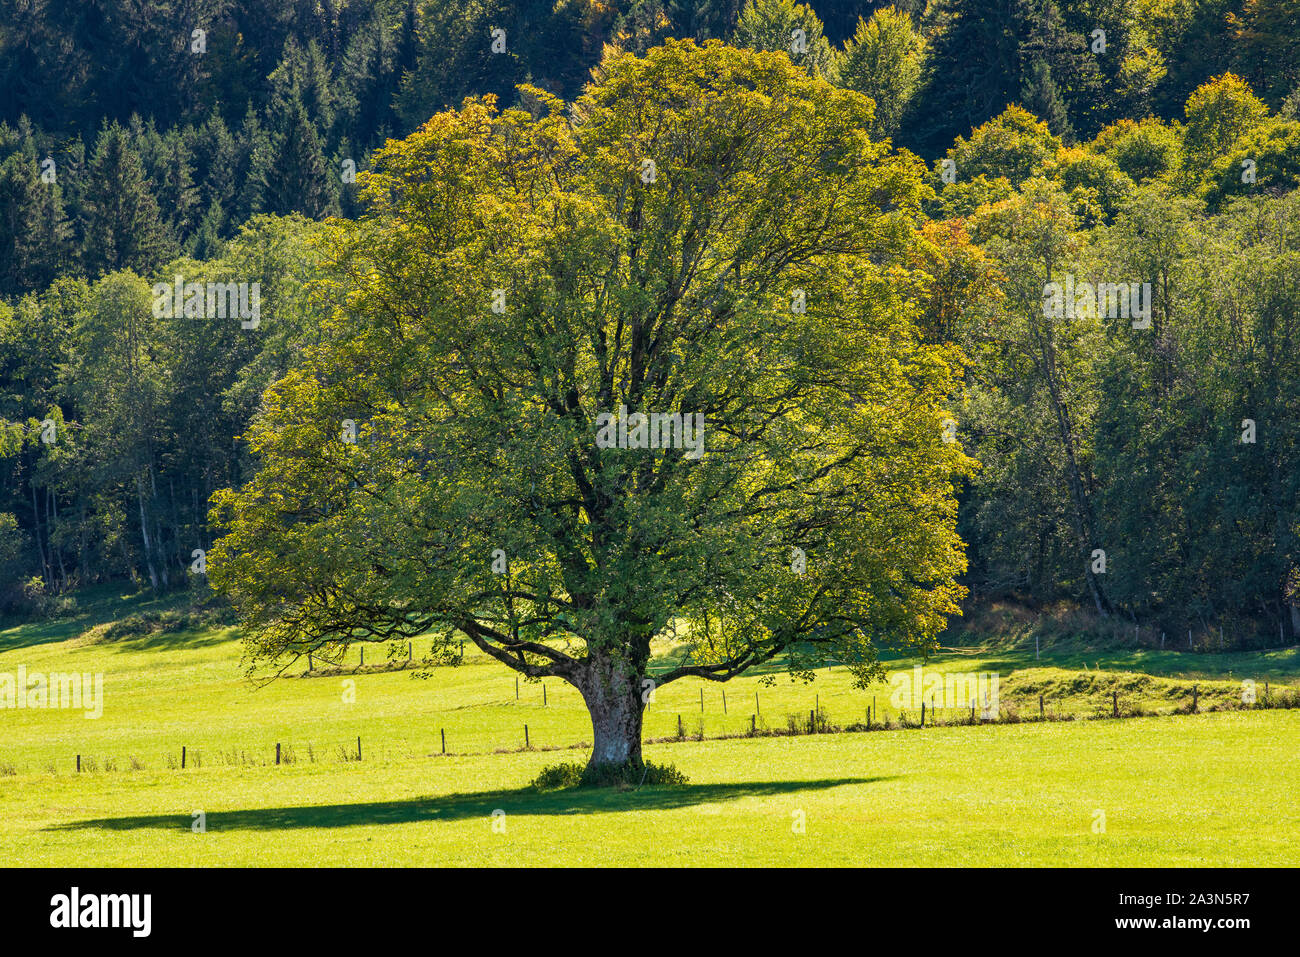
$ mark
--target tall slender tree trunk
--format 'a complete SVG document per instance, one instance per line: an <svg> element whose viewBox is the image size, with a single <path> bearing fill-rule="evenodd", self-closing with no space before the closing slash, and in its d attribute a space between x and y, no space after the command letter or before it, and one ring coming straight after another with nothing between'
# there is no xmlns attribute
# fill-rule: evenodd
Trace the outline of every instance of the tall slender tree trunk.
<svg viewBox="0 0 1300 957"><path fill-rule="evenodd" d="M31 494L33 519L33 535L41 560L43 581L48 584L52 584L52 571L42 539L41 530L41 519L34 476L29 479L29 486Z"/></svg>
<svg viewBox="0 0 1300 957"><path fill-rule="evenodd" d="M155 507L154 516L154 544L158 559L158 565L163 589L170 588L168 560L163 539L162 524L159 515L160 508ZM151 464L149 470L151 493L150 501L156 503L159 499L156 480L156 473Z"/></svg>
<svg viewBox="0 0 1300 957"><path fill-rule="evenodd" d="M80 582L84 584L90 581L90 563L88 553L88 545L86 532L87 524L84 491L78 490L77 494L78 512L78 565Z"/></svg>
<svg viewBox="0 0 1300 957"><path fill-rule="evenodd" d="M144 555L152 589L158 591L159 581L154 562L149 527L149 520L146 510L143 476L137 475L136 481L141 524Z"/></svg>
<svg viewBox="0 0 1300 957"><path fill-rule="evenodd" d="M1091 550L1098 546L1094 518L1082 469L1079 465L1074 424L1058 378L1058 368L1053 330L1048 326L1043 326L1037 359L1054 413L1058 435L1065 458L1066 476L1071 498L1073 523L1085 563L1085 578L1098 612L1105 618L1114 608L1091 566Z"/></svg>
<svg viewBox="0 0 1300 957"><path fill-rule="evenodd" d="M57 502L57 497L52 487L47 490L51 553L53 557L57 559L60 577L60 591L66 592L68 588L68 576L62 553L62 546L55 546L54 537L58 533L59 517Z"/></svg>

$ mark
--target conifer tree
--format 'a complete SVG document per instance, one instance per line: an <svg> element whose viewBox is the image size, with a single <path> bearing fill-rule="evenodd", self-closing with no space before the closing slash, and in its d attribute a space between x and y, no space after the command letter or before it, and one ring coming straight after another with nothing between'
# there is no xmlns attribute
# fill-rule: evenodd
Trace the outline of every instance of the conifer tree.
<svg viewBox="0 0 1300 957"><path fill-rule="evenodd" d="M88 172L84 217L83 262L91 277L125 268L146 274L171 255L173 248L139 155L128 139L127 131L113 122L105 127L98 138Z"/></svg>
<svg viewBox="0 0 1300 957"><path fill-rule="evenodd" d="M255 162L251 175L259 191L259 206L262 211L283 215L296 211L313 218L337 214L338 208L335 179L327 168L318 136L302 103L294 97L282 118L282 126L272 137L268 147Z"/></svg>
<svg viewBox="0 0 1300 957"><path fill-rule="evenodd" d="M1047 63L1042 60L1037 60L1032 65L1022 87L1021 105L1046 123L1053 134L1067 140L1072 138L1073 131L1065 104L1062 100Z"/></svg>
<svg viewBox="0 0 1300 957"><path fill-rule="evenodd" d="M45 288L66 268L70 250L70 232L57 179L56 167L50 165L43 179L33 144L29 140L20 151L0 162L0 296L12 298Z"/></svg>

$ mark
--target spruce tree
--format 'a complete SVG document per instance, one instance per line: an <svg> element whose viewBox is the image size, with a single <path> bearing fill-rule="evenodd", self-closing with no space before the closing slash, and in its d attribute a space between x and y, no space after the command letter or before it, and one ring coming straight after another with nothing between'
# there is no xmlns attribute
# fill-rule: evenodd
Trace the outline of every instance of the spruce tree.
<svg viewBox="0 0 1300 957"><path fill-rule="evenodd" d="M1032 65L1022 87L1021 103L1028 110L1046 123L1053 134L1067 140L1072 139L1073 131L1065 104L1062 100L1048 65L1043 60L1037 60Z"/></svg>
<svg viewBox="0 0 1300 957"><path fill-rule="evenodd" d="M114 123L105 127L98 138L89 168L84 211L84 240L82 254L86 270L92 277L127 267L141 273L149 272L172 254L173 249L139 155L121 126Z"/></svg>
<svg viewBox="0 0 1300 957"><path fill-rule="evenodd" d="M225 221L225 215L219 202L213 199L203 217L199 222L187 246L187 252L193 258L199 260L207 260L219 257L224 249L224 243L222 233Z"/></svg>
<svg viewBox="0 0 1300 957"><path fill-rule="evenodd" d="M0 296L11 298L45 288L66 268L70 250L70 232L57 179L57 167L51 166L43 179L34 144L28 137L22 148L0 163Z"/></svg>
<svg viewBox="0 0 1300 957"><path fill-rule="evenodd" d="M172 130L163 138L160 159L156 181L158 185L157 198L160 210L178 244L184 242L195 227L200 214L199 191L194 182L190 159L190 151L186 136L178 130Z"/></svg>
<svg viewBox="0 0 1300 957"><path fill-rule="evenodd" d="M271 134L262 123L258 114L250 102L245 114L237 142L239 162L237 175L238 195L232 214L233 219L238 222L244 222L254 213L262 209L263 186L261 173L274 161L272 154L273 146Z"/></svg>
<svg viewBox="0 0 1300 957"><path fill-rule="evenodd" d="M299 212L315 219L338 213L336 182L327 168L318 136L302 103L294 97L281 120L281 126L272 137L269 147L255 161L252 177L259 190L259 210L280 215Z"/></svg>
<svg viewBox="0 0 1300 957"><path fill-rule="evenodd" d="M29 279L32 230L36 219L37 194L40 184L27 157L21 151L0 162L0 296L12 299L30 290Z"/></svg>
<svg viewBox="0 0 1300 957"><path fill-rule="evenodd" d="M194 178L199 187L199 202L203 208L210 208L214 201L226 210L233 204L238 191L241 156L239 143L215 107L205 123L196 130L193 153Z"/></svg>

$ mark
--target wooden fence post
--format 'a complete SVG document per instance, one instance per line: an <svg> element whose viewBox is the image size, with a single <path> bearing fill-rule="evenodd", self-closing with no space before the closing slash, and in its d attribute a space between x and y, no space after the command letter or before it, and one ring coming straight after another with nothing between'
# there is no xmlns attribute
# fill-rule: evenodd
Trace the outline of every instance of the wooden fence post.
<svg viewBox="0 0 1300 957"><path fill-rule="evenodd" d="M759 694L757 690L755 692L755 714L761 714L759 706Z"/></svg>
<svg viewBox="0 0 1300 957"><path fill-rule="evenodd" d="M1113 690L1112 692L1113 706L1113 717L1117 718L1119 717L1118 700L1118 696L1117 691Z"/></svg>
<svg viewBox="0 0 1300 957"><path fill-rule="evenodd" d="M76 769L79 774L81 770L81 757L79 753L76 757Z"/></svg>
<svg viewBox="0 0 1300 957"><path fill-rule="evenodd" d="M727 712L726 696L725 687L722 690L722 703L724 714L725 716Z"/></svg>
<svg viewBox="0 0 1300 957"><path fill-rule="evenodd" d="M816 732L815 714L816 714L815 710L810 710L810 728L809 733L812 734Z"/></svg>
<svg viewBox="0 0 1300 957"><path fill-rule="evenodd" d="M1038 697L1040 709L1040 720L1044 720L1045 716L1044 711L1044 698L1041 693Z"/></svg>
<svg viewBox="0 0 1300 957"><path fill-rule="evenodd" d="M920 727L924 729L925 723L925 710L926 706L924 701L922 700L921 704L920 721Z"/></svg>
<svg viewBox="0 0 1300 957"><path fill-rule="evenodd" d="M704 712L704 699L703 686L701 686L699 690L700 692L700 708L702 715Z"/></svg>
<svg viewBox="0 0 1300 957"><path fill-rule="evenodd" d="M547 705L547 696L546 687L544 682L542 686L543 690L543 704L545 708Z"/></svg>
<svg viewBox="0 0 1300 957"><path fill-rule="evenodd" d="M277 741L276 748L276 755L275 762L277 766L281 764L281 744Z"/></svg>
<svg viewBox="0 0 1300 957"><path fill-rule="evenodd" d="M678 728L678 735L679 739L684 737L684 729L682 721L682 717L679 713L677 716Z"/></svg>
<svg viewBox="0 0 1300 957"><path fill-rule="evenodd" d="M1192 706L1193 713L1196 713L1198 709L1198 689L1197 685L1194 685L1192 690L1193 700L1193 708Z"/></svg>
<svg viewBox="0 0 1300 957"><path fill-rule="evenodd" d="M359 735L357 738L357 760L360 761L362 760L362 751L361 738Z"/></svg>
<svg viewBox="0 0 1300 957"><path fill-rule="evenodd" d="M360 649L360 662L359 667L364 667L364 645Z"/></svg>
<svg viewBox="0 0 1300 957"><path fill-rule="evenodd" d="M181 764L181 769L184 769L186 765L186 748L185 746L182 747Z"/></svg>
<svg viewBox="0 0 1300 957"><path fill-rule="evenodd" d="M441 744L442 754L446 755L445 729L440 729L441 739Z"/></svg>
<svg viewBox="0 0 1300 957"><path fill-rule="evenodd" d="M527 723L524 725L525 737L525 750L530 749L529 731Z"/></svg>

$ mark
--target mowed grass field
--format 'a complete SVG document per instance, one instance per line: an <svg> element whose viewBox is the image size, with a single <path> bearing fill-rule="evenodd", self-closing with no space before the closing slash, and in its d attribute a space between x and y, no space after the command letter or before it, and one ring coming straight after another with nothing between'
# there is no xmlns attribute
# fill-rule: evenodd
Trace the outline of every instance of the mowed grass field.
<svg viewBox="0 0 1300 957"><path fill-rule="evenodd" d="M749 729L758 691L761 727L780 728L817 706L832 725L860 723L873 699L879 716L896 719L889 685L858 691L842 666L820 671L812 684L746 678L721 688L693 681L658 689L647 717L647 739L676 737L679 714L689 740L648 744L647 758L676 765L691 779L686 787L537 793L528 784L548 763L585 760L590 725L578 694L563 683L521 683L517 700L513 673L474 656L419 680L410 671L286 679L258 688L245 680L235 631L223 628L97 641L91 625L153 605L112 597L70 621L0 630L0 673L74 671L104 674L104 716L94 721L73 710L0 710L0 843L8 865L1058 865L1295 865L1300 854L1300 710L1229 711L1123 720L1062 721L717 740ZM1169 712L1183 703L1183 680L1197 681L1203 707L1239 694L1242 677L1295 688L1295 650L1244 655L1179 655L1172 653L1053 654L1045 648L1041 661L1021 652L955 651L925 665L939 671L997 671L1003 678L1002 706L1036 713L1039 692L1054 713L1092 716L1111 700L1105 688L1120 688L1125 706ZM383 648L371 646L366 664L383 660ZM902 671L916 662L898 658L888 668ZM194 832L195 812L202 812L206 830ZM522 752L525 723L534 750ZM273 765L277 742L286 764Z"/></svg>

